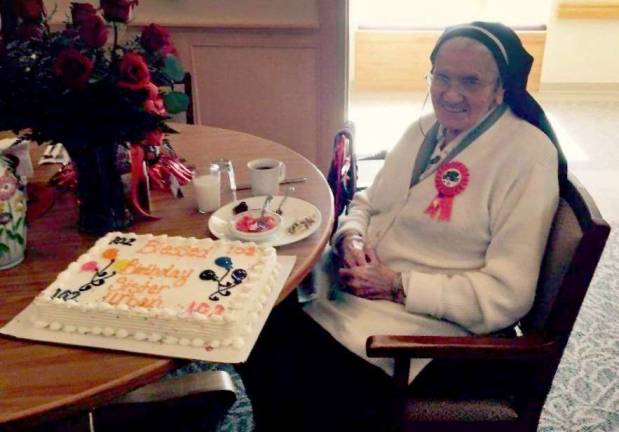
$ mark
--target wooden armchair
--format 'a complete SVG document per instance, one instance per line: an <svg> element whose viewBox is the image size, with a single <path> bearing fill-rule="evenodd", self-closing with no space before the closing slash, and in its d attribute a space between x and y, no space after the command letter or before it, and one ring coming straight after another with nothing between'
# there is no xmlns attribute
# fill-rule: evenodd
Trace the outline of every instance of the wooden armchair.
<svg viewBox="0 0 619 432"><path fill-rule="evenodd" d="M194 110L193 91L193 85L192 76L190 72L185 72L182 79L178 81L173 81L173 90L178 91L184 93L187 98L188 104L187 108L185 112L172 115L172 122L184 122L187 124L195 124Z"/></svg>
<svg viewBox="0 0 619 432"><path fill-rule="evenodd" d="M336 134L334 138L333 149L333 155L329 171L327 177L328 182L334 197L334 213L336 218L342 213L346 211L348 205L357 189L356 183L357 179L357 164L354 146L354 124L349 121ZM337 226L336 224L333 229L333 233Z"/></svg>
<svg viewBox="0 0 619 432"><path fill-rule="evenodd" d="M188 108L185 113L186 119L186 124L195 124L193 102L193 88L192 77L190 73L186 72L181 83L183 86L183 92L187 95L189 102Z"/></svg>
<svg viewBox="0 0 619 432"><path fill-rule="evenodd" d="M43 432L118 432L147 430L152 432L163 431L187 432L199 431L203 432L216 431L231 407L237 399L236 387L229 373L222 370L210 370L161 380L143 386L94 409L89 412L82 412L60 420L36 426L36 429L22 429Z"/></svg>
<svg viewBox="0 0 619 432"><path fill-rule="evenodd" d="M206 431L214 431L237 398L235 387L229 372L219 370L187 374L179 377L162 380L141 387L114 400L108 404L99 407L89 414L90 420L90 432L99 432L112 431L116 432L141 430L158 431L191 431L195 430Z"/></svg>
<svg viewBox="0 0 619 432"><path fill-rule="evenodd" d="M503 332L502 336L445 337L379 335L368 338L366 347L369 357L393 357L395 361L395 380L397 388L389 429L407 431L443 430L456 431L536 431L543 406L567 342L610 231L591 198L575 178L570 176L561 186L559 206L551 230L540 274L535 302L530 312L521 321L515 331ZM416 386L415 380L410 387L407 380L411 358L433 358L438 366L431 375L437 379L425 380ZM455 382L461 377L474 383L469 391L462 393Z"/></svg>

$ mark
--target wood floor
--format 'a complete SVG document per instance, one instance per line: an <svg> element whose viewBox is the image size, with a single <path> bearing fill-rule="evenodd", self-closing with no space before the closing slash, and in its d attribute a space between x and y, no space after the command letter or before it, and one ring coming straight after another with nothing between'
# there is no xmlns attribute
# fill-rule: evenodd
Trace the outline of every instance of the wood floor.
<svg viewBox="0 0 619 432"><path fill-rule="evenodd" d="M569 168L590 192L606 220L613 225L619 222L619 93L577 93L541 92L534 95L546 111L556 131L565 154L568 160ZM356 150L359 155L375 153L384 149L389 150L397 141L408 125L419 117L420 113L431 111L431 102L424 103L425 93L413 92L351 92L349 106L349 117L356 125ZM373 161L366 164L360 164L360 183L369 183L382 163Z"/></svg>

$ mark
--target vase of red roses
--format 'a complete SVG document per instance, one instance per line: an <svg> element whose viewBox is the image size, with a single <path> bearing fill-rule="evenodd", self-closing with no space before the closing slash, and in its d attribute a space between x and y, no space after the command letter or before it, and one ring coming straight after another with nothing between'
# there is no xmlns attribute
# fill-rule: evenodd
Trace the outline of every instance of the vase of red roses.
<svg viewBox="0 0 619 432"><path fill-rule="evenodd" d="M119 42L119 27L129 20L137 0L101 0L99 9L88 3L71 3L70 16L61 31L50 31L47 14L42 0L18 0L15 5L18 26L9 35L5 35L0 46L0 130L11 129L23 138L39 142L58 142L64 144L73 162L73 167L77 173L77 194L79 205L79 228L85 232L99 234L127 226L131 219L120 177L119 154L134 155L131 163L141 165L131 169L141 180L144 147L157 148L161 146L165 132L170 130L165 123L169 115L186 110L188 100L185 94L174 90L174 82L181 80L184 74L168 31L154 23L145 27L139 35L125 43ZM144 213L137 200L130 200L129 209Z"/></svg>

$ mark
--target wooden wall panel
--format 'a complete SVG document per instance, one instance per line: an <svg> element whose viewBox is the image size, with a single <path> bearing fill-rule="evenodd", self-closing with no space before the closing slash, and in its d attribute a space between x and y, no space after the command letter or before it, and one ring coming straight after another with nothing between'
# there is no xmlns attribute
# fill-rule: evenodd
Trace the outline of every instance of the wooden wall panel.
<svg viewBox="0 0 619 432"><path fill-rule="evenodd" d="M353 85L356 90L424 90L428 87L424 78L431 66L429 56L441 33L440 31L390 31L358 30L355 36L355 80ZM539 88L546 34L542 31L536 32L518 32L527 50L535 57L529 81L529 90L535 90Z"/></svg>
<svg viewBox="0 0 619 432"><path fill-rule="evenodd" d="M540 31L537 32L534 31L530 32L518 32L523 44L527 50L533 57L534 59L529 78L527 89L530 91L537 91L540 89L541 77L541 73L543 62L546 39L546 32Z"/></svg>
<svg viewBox="0 0 619 432"><path fill-rule="evenodd" d="M579 0L581 1L560 1L557 10L557 17L564 19L582 19L605 20L615 20L619 18L619 1L585 1Z"/></svg>
<svg viewBox="0 0 619 432"><path fill-rule="evenodd" d="M326 176L332 156L332 143L335 132L344 124L347 110L346 47L347 23L347 0L294 0L303 6L313 2L317 14L304 13L307 22L301 23L288 17L284 25L280 22L252 27L251 22L240 25L226 23L202 27L177 25L169 26L185 68L194 76L196 119L198 123L243 131L279 142L293 149L312 160Z"/></svg>
<svg viewBox="0 0 619 432"><path fill-rule="evenodd" d="M355 66L354 85L356 89L365 90L413 90L426 88L424 76L430 69L429 55L438 38L439 32L364 31L357 31L355 38Z"/></svg>
<svg viewBox="0 0 619 432"><path fill-rule="evenodd" d="M318 134L316 77L314 72L316 68L316 50L312 47L288 47L215 45L196 44L192 47L193 71L195 78L196 112L199 123L242 131L271 139L291 148L312 160L316 160Z"/></svg>

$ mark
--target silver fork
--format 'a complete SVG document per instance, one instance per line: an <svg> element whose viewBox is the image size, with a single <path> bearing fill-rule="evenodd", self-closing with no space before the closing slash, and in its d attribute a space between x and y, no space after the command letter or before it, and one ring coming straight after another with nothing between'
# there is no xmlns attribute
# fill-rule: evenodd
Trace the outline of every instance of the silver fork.
<svg viewBox="0 0 619 432"><path fill-rule="evenodd" d="M272 195L268 195L265 200L261 209L260 215L256 222L258 227L260 230L268 228L268 226L264 221L264 216L266 209L270 203L272 201L273 197Z"/></svg>
<svg viewBox="0 0 619 432"><path fill-rule="evenodd" d="M280 203L278 207L274 212L281 216L283 214L282 207L289 195L295 191L295 187L293 186L289 186L286 190L285 194Z"/></svg>

